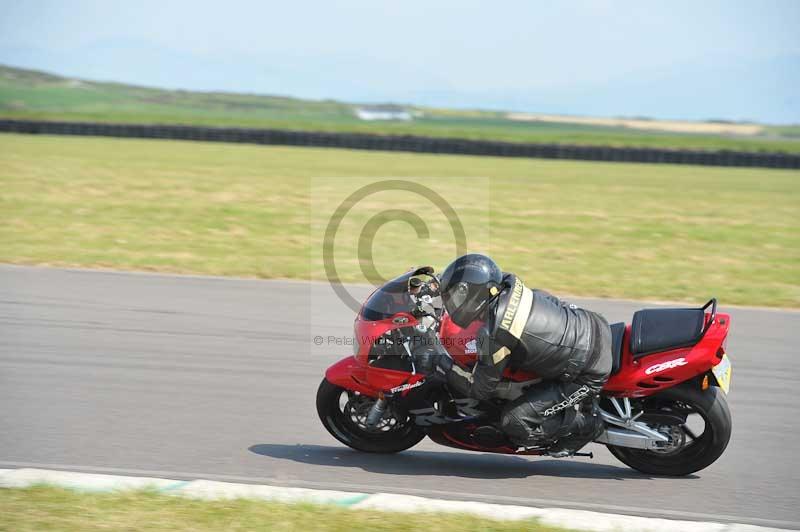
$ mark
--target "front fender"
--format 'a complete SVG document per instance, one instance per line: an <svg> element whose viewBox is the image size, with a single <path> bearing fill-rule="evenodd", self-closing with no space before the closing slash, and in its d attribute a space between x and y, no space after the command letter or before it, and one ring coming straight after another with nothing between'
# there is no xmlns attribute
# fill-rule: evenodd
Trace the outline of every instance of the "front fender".
<svg viewBox="0 0 800 532"><path fill-rule="evenodd" d="M345 389L358 392L371 397L377 397L378 391L365 385L366 379L366 370L353 356L349 356L342 359L328 368L325 374L326 380L335 385Z"/></svg>

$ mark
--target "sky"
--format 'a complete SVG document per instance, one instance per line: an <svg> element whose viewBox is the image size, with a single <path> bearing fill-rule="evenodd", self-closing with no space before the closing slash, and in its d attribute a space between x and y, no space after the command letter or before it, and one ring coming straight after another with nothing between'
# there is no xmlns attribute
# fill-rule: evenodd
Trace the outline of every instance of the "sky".
<svg viewBox="0 0 800 532"><path fill-rule="evenodd" d="M260 2L148 1L0 1L0 63L49 71L69 76L192 90L217 90L363 102L385 102L597 116L644 116L666 119L714 119L759 121L773 123L800 123L800 1L761 0L699 1L600 0L479 2L467 0L382 2L374 0Z"/></svg>

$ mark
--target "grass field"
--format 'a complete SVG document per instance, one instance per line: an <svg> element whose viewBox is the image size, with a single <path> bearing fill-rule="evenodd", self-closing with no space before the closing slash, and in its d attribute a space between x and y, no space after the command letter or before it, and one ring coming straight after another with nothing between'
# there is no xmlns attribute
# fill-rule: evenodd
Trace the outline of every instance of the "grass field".
<svg viewBox="0 0 800 532"><path fill-rule="evenodd" d="M381 178L406 178L434 187L451 202L466 226L470 250L490 253L504 269L520 274L530 284L561 294L694 301L716 296L724 303L800 308L800 171L553 161L426 155L164 141L10 135L0 135L0 262L113 268L280 278L324 279L320 258L324 227L339 200L363 184ZM409 226L395 221L378 229L374 248L377 269L386 277L422 262L442 268L456 253L446 220L414 197L400 194L382 199L378 196L352 209L337 238L337 267L343 280L363 281L355 250L359 232L371 215L386 208L411 210L430 221L430 240L419 240Z"/></svg>
<svg viewBox="0 0 800 532"><path fill-rule="evenodd" d="M800 141L795 127L764 127L764 134L751 136L735 135L685 134L637 130L629 128L569 123L530 122L511 120L502 112L412 108L421 114L412 122L363 122L354 115L355 105L333 101L312 101L281 97L240 94L173 91L110 83L78 81L38 72L0 66L0 118L54 120L74 120L129 123L157 123L247 127L386 134L401 134L509 141L622 146L800 152Z"/></svg>
<svg viewBox="0 0 800 532"><path fill-rule="evenodd" d="M24 489L0 489L0 531L26 532L47 530L56 531L129 530L177 531L258 530L346 531L355 530L384 531L403 529L414 530L423 529L435 532L455 530L474 531L509 531L556 532L563 530L543 526L533 521L504 522L451 514L406 514L342 509L332 506L293 505L251 500L203 501L162 495L152 492L82 493L52 487L35 487Z"/></svg>

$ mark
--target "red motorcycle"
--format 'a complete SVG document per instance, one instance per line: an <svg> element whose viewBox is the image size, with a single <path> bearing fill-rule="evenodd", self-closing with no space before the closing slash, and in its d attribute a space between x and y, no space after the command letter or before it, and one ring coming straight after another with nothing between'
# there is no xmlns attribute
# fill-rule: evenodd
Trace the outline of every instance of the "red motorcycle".
<svg viewBox="0 0 800 532"><path fill-rule="evenodd" d="M438 378L429 378L431 338L448 351L458 365L468 372L477 358L476 332L482 324L475 323L465 330L455 325L443 310L438 292L439 281L430 267L422 267L388 282L370 295L355 320L354 354L329 367L317 393L317 411L324 426L336 439L356 450L377 453L394 453L411 448L426 436L441 445L474 451L523 455L548 455L548 447L517 447L498 429L502 407L542 380L534 374L508 369L494 397L488 401L456 396ZM631 325L612 323L613 369L599 401L599 410L607 429L595 442L605 444L613 455L627 465L648 475L687 475L709 466L724 452L731 435L731 414L726 400L731 378L731 364L725 350L731 317L717 311L715 298L700 308L643 309L634 314ZM591 453L574 453L578 456L591 456Z"/></svg>

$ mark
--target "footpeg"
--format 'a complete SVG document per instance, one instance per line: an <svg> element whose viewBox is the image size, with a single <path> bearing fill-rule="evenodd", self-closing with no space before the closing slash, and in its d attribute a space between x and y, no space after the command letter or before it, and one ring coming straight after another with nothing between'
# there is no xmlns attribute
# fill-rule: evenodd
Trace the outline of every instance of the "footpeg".
<svg viewBox="0 0 800 532"><path fill-rule="evenodd" d="M593 453L591 452L586 453L576 452L571 452L567 450L560 450L553 452L548 452L547 455L553 458L583 457L587 457L593 460Z"/></svg>

